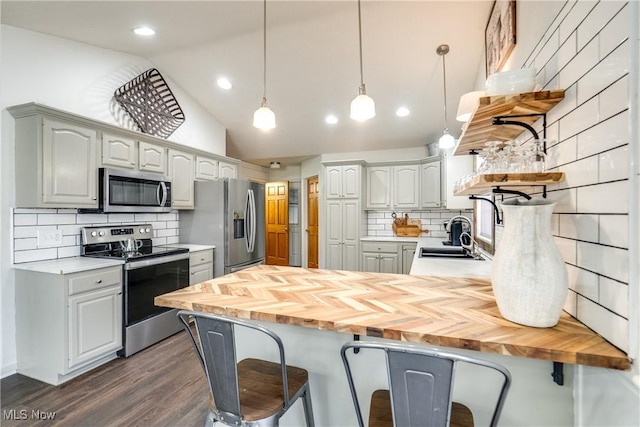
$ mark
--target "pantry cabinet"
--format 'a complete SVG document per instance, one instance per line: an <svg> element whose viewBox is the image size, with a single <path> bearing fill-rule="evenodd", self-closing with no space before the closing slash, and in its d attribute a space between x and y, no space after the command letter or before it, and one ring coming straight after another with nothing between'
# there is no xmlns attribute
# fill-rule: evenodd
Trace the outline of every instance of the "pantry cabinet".
<svg viewBox="0 0 640 427"><path fill-rule="evenodd" d="M197 284L214 278L214 265L213 261L214 253L213 249L206 249L208 250L195 251L190 253L189 262L190 278L189 285Z"/></svg>
<svg viewBox="0 0 640 427"><path fill-rule="evenodd" d="M326 207L327 228L326 237L327 243L326 264L326 268L331 269L337 269L355 271L359 271L361 205L359 199L348 199L344 200L326 200Z"/></svg>
<svg viewBox="0 0 640 427"><path fill-rule="evenodd" d="M68 274L51 273L38 271L16 270L16 302L17 372L56 386L96 366L116 357L116 352L122 348L123 302L122 298L121 265Z"/></svg>
<svg viewBox="0 0 640 427"><path fill-rule="evenodd" d="M171 196L173 209L194 209L194 180L193 180L195 164L195 158L193 154L187 153L169 148L168 153L168 167L169 165L168 176L172 179Z"/></svg>

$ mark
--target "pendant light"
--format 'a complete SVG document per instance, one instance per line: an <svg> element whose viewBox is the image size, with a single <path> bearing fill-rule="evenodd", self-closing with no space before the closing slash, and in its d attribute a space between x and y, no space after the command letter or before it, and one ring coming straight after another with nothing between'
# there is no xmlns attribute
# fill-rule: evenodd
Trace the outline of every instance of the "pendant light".
<svg viewBox="0 0 640 427"><path fill-rule="evenodd" d="M442 57L443 73L443 81L444 103L444 110L445 128L442 135L439 140L439 148L443 149L447 149L452 148L455 144L455 140L453 136L449 133L447 121L447 107L446 84L446 77L445 56L449 51L449 47L447 44L445 44L438 46L436 53Z"/></svg>
<svg viewBox="0 0 640 427"><path fill-rule="evenodd" d="M375 117L375 104L372 98L367 96L363 76L362 45L361 11L361 7L360 0L358 0L358 16L359 38L360 77L359 95L351 101L350 110L350 118L357 121L365 121Z"/></svg>
<svg viewBox="0 0 640 427"><path fill-rule="evenodd" d="M253 125L255 127L266 131L276 127L275 113L267 107L266 90L266 0L264 0L263 3L263 73L263 96L261 106L254 112Z"/></svg>

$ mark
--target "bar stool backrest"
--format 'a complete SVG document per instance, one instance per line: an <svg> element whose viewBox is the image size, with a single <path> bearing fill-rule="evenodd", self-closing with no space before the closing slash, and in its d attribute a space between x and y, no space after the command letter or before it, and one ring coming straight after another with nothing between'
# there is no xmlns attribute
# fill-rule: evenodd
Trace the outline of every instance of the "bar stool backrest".
<svg viewBox="0 0 640 427"><path fill-rule="evenodd" d="M452 386L457 362L468 363L495 370L500 373L503 379L499 396L494 409L490 426L496 427L511 380L509 371L500 365L487 361L457 354L426 348L396 343L384 343L355 341L344 344L341 353L354 405L359 426L364 427L360 406L347 353L348 349L372 349L384 351L386 355L387 370L394 426L415 427L449 427L452 398Z"/></svg>

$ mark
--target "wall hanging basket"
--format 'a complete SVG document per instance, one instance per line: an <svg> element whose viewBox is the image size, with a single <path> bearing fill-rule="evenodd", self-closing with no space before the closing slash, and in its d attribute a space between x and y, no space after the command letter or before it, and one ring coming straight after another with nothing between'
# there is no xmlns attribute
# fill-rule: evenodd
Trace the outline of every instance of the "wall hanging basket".
<svg viewBox="0 0 640 427"><path fill-rule="evenodd" d="M171 90L157 69L149 69L116 90L114 96L116 100L133 119L142 132L164 138L169 137L185 120L184 114Z"/></svg>

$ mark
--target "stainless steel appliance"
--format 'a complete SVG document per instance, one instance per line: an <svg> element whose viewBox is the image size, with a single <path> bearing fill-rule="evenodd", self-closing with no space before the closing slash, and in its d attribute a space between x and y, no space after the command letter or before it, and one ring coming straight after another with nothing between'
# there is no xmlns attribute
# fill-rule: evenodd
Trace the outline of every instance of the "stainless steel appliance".
<svg viewBox="0 0 640 427"><path fill-rule="evenodd" d="M108 258L115 258L124 260L123 269L124 312L123 331L124 347L119 354L127 357L183 329L176 317L176 310L156 306L153 301L156 296L189 286L189 258L188 249L152 246L153 227L149 224L135 224L137 225L88 227L82 229L82 256Z"/></svg>
<svg viewBox="0 0 640 427"><path fill-rule="evenodd" d="M99 168L99 212L153 212L158 213L171 211L171 178L159 174L104 168Z"/></svg>
<svg viewBox="0 0 640 427"><path fill-rule="evenodd" d="M236 179L227 178L219 181L195 182L195 209L191 211L180 211L180 240L185 243L215 245L218 253L223 251L223 256L214 256L214 276L217 277L255 265L264 263L265 251L265 202L264 185Z"/></svg>

